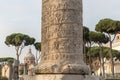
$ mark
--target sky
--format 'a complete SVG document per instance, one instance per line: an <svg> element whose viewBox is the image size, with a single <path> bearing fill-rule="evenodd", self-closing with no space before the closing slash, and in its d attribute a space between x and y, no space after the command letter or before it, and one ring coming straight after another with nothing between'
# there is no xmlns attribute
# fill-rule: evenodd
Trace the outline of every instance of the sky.
<svg viewBox="0 0 120 80"><path fill-rule="evenodd" d="M35 38L37 42L38 41L41 41L41 0L0 0L0 57L12 57L16 58L15 51L14 47L9 47L4 44L4 43L6 36L11 34L12 33L23 33ZM95 26L98 22L100 19L109 18L116 20L120 20L120 0L83 0L83 25L89 27L90 30L94 30ZM24 48L22 54L20 58L21 60L22 63L25 55L28 51L29 47L25 47L27 48ZM34 47L32 47L32 53L35 54L36 52Z"/></svg>
<svg viewBox="0 0 120 80"><path fill-rule="evenodd" d="M120 7L120 0L83 0L83 25L89 27L90 30L94 30L95 26L99 21L100 20L106 18L110 18L114 20L120 20L120 9L119 11Z"/></svg>

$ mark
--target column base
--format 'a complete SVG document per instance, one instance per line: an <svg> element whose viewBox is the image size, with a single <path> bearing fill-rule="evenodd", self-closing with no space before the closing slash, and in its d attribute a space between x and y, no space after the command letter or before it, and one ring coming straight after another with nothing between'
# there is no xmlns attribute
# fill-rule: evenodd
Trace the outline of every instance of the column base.
<svg viewBox="0 0 120 80"><path fill-rule="evenodd" d="M75 75L71 74L38 74L40 75L29 76L25 75L27 76L23 76L24 80L99 80L99 78L95 76L91 75L77 75L73 74Z"/></svg>

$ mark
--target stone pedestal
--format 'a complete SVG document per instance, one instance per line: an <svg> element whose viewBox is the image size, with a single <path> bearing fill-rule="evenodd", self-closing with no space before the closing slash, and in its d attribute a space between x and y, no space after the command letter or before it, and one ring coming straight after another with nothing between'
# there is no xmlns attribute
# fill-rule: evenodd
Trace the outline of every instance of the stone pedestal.
<svg viewBox="0 0 120 80"><path fill-rule="evenodd" d="M85 76L81 75L76 75L72 74L74 75L68 74L40 74L42 75L30 76L23 76L24 78L24 80L99 80L97 77L88 75L83 75Z"/></svg>

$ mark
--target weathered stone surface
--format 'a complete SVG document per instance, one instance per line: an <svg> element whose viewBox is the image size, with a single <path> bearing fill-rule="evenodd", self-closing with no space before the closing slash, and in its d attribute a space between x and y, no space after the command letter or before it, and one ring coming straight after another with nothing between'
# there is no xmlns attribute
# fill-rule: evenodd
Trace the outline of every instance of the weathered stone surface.
<svg viewBox="0 0 120 80"><path fill-rule="evenodd" d="M45 75L47 74L41 74L43 75L29 76L23 76L24 78L24 80L98 80L100 79L94 76L88 75L90 76L86 75L82 76L84 75L71 75L57 74L49 74Z"/></svg>
<svg viewBox="0 0 120 80"><path fill-rule="evenodd" d="M83 59L83 45L82 26L82 0L43 0L42 3L42 50L41 61L38 67L37 68L36 73L71 73L84 74L88 74L89 72L89 68L84 64Z"/></svg>

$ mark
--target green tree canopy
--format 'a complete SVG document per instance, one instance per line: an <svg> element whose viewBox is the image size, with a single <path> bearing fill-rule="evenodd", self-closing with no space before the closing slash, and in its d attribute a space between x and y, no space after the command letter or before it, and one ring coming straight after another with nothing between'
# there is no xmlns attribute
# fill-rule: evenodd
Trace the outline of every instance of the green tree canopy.
<svg viewBox="0 0 120 80"><path fill-rule="evenodd" d="M87 57L86 50L87 50L86 46L88 46L89 40L89 28L88 28L85 26L83 26L83 50L84 60L87 64Z"/></svg>
<svg viewBox="0 0 120 80"><path fill-rule="evenodd" d="M104 32L110 34L115 34L120 32L120 21L117 21L107 18L100 20L96 26L95 30L100 32Z"/></svg>
<svg viewBox="0 0 120 80"><path fill-rule="evenodd" d="M0 58L0 62L9 62L13 63L15 59L10 57L5 57L7 58Z"/></svg>
<svg viewBox="0 0 120 80"><path fill-rule="evenodd" d="M36 62L38 65L38 61L40 60L41 53L40 55L41 47L41 43L40 42L36 42L34 45L34 46L36 50ZM39 54L38 55L38 53L39 53Z"/></svg>
<svg viewBox="0 0 120 80"><path fill-rule="evenodd" d="M102 45L102 43L106 44L109 40L108 36L105 35L105 34L98 32L90 31L90 33L88 33L92 36L89 37L91 41L95 42L96 43L101 43Z"/></svg>
<svg viewBox="0 0 120 80"><path fill-rule="evenodd" d="M88 42L89 40L89 28L88 28L84 26L83 29L83 39L84 43Z"/></svg>
<svg viewBox="0 0 120 80"><path fill-rule="evenodd" d="M9 46L14 46L16 51L17 60L19 60L19 57L21 54L22 49L26 46L34 44L35 40L34 38L29 36L25 34L19 33L14 33L12 34L7 36L5 40L5 44Z"/></svg>
<svg viewBox="0 0 120 80"><path fill-rule="evenodd" d="M35 40L35 39L30 37L27 35L20 33L14 33L6 37L5 44L9 46L11 45L14 46L21 46L22 44L23 42L25 46L26 46L34 44Z"/></svg>
<svg viewBox="0 0 120 80"><path fill-rule="evenodd" d="M41 51L41 43L40 42L36 42L34 45L36 50L39 51Z"/></svg>
<svg viewBox="0 0 120 80"><path fill-rule="evenodd" d="M91 56L93 58L99 57L100 49L101 48L97 46L93 46L92 48L91 46L91 54L90 53L89 55L89 51L87 52L88 54L87 53L88 57L90 54ZM110 59L109 51L109 47L103 47L103 53L102 53L104 58ZM112 50L113 52L113 56L120 60L120 52L116 50Z"/></svg>

